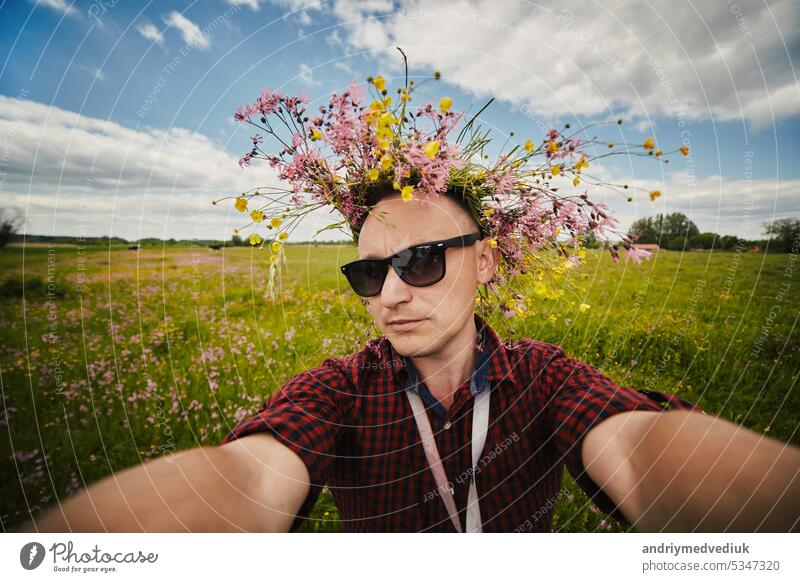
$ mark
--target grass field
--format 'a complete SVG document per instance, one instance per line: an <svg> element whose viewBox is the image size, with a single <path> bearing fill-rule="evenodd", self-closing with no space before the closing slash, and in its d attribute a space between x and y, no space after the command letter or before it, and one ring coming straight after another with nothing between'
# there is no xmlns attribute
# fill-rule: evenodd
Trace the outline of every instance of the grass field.
<svg viewBox="0 0 800 582"><path fill-rule="evenodd" d="M346 285L336 266L356 256L353 246L292 246L287 251L292 273L283 280L280 300L264 300L266 253L239 247L216 252L203 248L81 250L75 247L0 248L0 379L2 387L0 465L0 517L5 531L85 484L118 470L179 449L218 443L231 427L258 408L265 396L297 372L318 365L325 357L355 352L368 324L366 311ZM796 326L800 308L797 255L775 254L662 252L640 266L612 262L608 255L591 252L583 268L585 295L580 299L592 307L583 313L559 300L542 301L531 316L517 322L515 334L561 344L569 355L593 364L620 384L673 392L712 413L783 440L798 444L800 348ZM553 518L555 531L618 531L623 526L598 512L568 477ZM308 531L339 531L334 504L323 494Z"/></svg>

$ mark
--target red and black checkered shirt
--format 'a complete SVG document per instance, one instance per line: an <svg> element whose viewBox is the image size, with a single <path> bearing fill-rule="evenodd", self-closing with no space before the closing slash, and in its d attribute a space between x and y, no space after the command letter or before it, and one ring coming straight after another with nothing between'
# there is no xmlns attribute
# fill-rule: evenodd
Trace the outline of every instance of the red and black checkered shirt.
<svg viewBox="0 0 800 582"><path fill-rule="evenodd" d="M340 358L327 358L320 366L297 374L267 399L261 410L235 427L223 442L268 430L306 462L312 487L291 528L295 531L307 517L326 483L337 505L345 532L453 532L453 527L429 469L411 407L404 390L415 389L422 395L464 528L471 467L472 398L483 389L491 389L490 427L475 474L484 532L551 531L552 508L559 497L564 465L599 508L622 518L614 503L590 479L581 463L581 439L596 424L617 413L634 410L691 409L693 405L672 395L618 386L589 364L567 357L560 346L525 338L509 343L502 343L492 328L476 315L483 349L478 358L473 383L468 380L459 387L447 412L418 380L410 361L396 353L385 336L372 341L363 351Z"/></svg>

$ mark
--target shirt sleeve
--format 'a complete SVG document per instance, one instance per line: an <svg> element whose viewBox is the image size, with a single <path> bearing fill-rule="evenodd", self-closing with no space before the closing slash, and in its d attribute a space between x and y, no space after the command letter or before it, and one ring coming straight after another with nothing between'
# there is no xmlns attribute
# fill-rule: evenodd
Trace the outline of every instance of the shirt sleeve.
<svg viewBox="0 0 800 582"><path fill-rule="evenodd" d="M573 478L595 504L603 511L622 521L628 521L616 505L589 476L582 462L581 449L584 436L594 427L606 419L618 413L637 410L658 411L678 409L702 411L692 404L674 395L650 390L638 390L618 385L591 365L566 356L561 347L550 344L551 348L543 365L540 369L541 379L548 388L549 399L547 406L550 421L553 427L556 446Z"/></svg>
<svg viewBox="0 0 800 582"><path fill-rule="evenodd" d="M344 371L334 359L328 359L320 366L300 373L289 379L278 391L267 397L261 410L236 425L221 443L227 443L254 433L268 432L300 457L306 465L310 478L310 489L307 497L299 510L290 530L295 531L309 515L330 475L336 454L336 443L344 427L351 425L347 419L351 407L352 397L349 380Z"/></svg>

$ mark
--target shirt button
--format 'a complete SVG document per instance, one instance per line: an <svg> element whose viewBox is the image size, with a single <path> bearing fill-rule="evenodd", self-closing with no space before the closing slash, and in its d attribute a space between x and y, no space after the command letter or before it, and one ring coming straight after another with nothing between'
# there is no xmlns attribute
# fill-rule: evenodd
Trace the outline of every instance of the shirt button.
<svg viewBox="0 0 800 582"><path fill-rule="evenodd" d="M451 424L450 421L447 421L444 425L443 429L448 430L451 428Z"/></svg>

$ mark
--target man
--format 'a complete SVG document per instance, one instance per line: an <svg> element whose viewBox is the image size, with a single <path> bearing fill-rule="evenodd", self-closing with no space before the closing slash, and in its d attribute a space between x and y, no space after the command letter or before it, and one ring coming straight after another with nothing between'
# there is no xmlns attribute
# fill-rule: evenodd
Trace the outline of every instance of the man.
<svg viewBox="0 0 800 582"><path fill-rule="evenodd" d="M484 239L465 238L481 229L466 209L451 195L405 202L394 193L379 199L363 225L358 241L360 259L382 259L400 253L401 277L393 267L348 273L384 336L357 354L333 360L292 377L259 412L236 427L221 446L189 450L115 474L80 493L36 522L38 531L287 531L301 524L326 482L336 500L346 531L549 531L552 514L545 509L559 493L564 464L600 507L625 518L641 531L785 531L796 529L800 512L800 451L704 413L672 396L643 393L616 385L589 365L567 357L559 347L530 339L504 344L474 312L477 286L489 281L497 264L496 252ZM429 449L422 450L420 431L427 421L414 414L417 395L423 403L447 485L435 478ZM461 238L462 245L443 249L442 279L435 282L434 262L418 244ZM473 452L476 405L490 395L484 446ZM676 409L664 412L658 398ZM451 498L456 514L447 508ZM411 254L399 252L417 246Z"/></svg>

